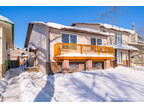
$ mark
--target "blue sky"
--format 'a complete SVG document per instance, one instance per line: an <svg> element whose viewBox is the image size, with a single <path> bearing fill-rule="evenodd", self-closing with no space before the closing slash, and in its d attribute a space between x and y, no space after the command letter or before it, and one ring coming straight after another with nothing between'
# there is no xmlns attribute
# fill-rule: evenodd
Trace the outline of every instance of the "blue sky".
<svg viewBox="0 0 144 108"><path fill-rule="evenodd" d="M110 7L95 6L91 7L92 6L86 7L81 7L83 6L78 7L72 6L71 7L67 6L58 6L60 7L49 6L45 7L39 6L33 7L35 6L29 7L13 7L15 6L8 7L0 6L0 14L6 17L7 17L15 23L15 41L14 39L15 45L17 45L19 47L23 47L24 45L26 35L28 24L29 22L34 21L54 22L66 25L70 25L74 22L80 22L99 23L106 23L115 25L126 28L131 29L132 29L132 22L135 22L136 27L136 31L137 31L142 27L144 27L144 7L118 7L118 11L115 12L115 13L109 16L111 16L110 18L106 17L105 17L103 21L100 21L96 22L95 20L99 18L101 14L102 13L107 11Z"/></svg>

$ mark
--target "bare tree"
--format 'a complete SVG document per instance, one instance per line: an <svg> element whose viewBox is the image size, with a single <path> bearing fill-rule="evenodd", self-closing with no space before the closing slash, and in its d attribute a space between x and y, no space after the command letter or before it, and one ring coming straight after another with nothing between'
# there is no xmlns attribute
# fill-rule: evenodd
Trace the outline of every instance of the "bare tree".
<svg viewBox="0 0 144 108"><path fill-rule="evenodd" d="M113 22L113 23L118 21L118 16L121 15L122 15L128 11L128 7L123 7L115 6L111 6L108 8L109 9L105 11L100 13L98 18L92 21L96 21L94 22L109 20L107 21Z"/></svg>

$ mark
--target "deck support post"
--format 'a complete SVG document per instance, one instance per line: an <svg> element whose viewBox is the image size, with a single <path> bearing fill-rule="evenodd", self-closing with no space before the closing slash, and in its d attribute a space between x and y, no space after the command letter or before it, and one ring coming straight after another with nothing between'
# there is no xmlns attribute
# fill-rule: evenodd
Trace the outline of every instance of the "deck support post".
<svg viewBox="0 0 144 108"><path fill-rule="evenodd" d="M69 60L63 60L62 65L62 73L68 73L70 69L69 62Z"/></svg>
<svg viewBox="0 0 144 108"><path fill-rule="evenodd" d="M86 70L92 70L92 60L87 60L86 63Z"/></svg>

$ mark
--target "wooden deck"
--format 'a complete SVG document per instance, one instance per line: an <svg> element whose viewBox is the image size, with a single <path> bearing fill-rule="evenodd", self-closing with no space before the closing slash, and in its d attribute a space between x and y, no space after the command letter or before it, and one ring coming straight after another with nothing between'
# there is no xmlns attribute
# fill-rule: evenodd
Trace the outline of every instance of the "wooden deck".
<svg viewBox="0 0 144 108"><path fill-rule="evenodd" d="M75 60L80 60L80 61L82 60L91 59L95 61L97 60L102 61L108 59L114 59L114 48L112 47L106 46L90 45L79 44L65 43L57 43L56 45L55 43L54 50L54 58L56 61L60 61L64 59ZM64 56L66 54L78 54L83 56L65 56ZM90 55L95 55L93 56L88 56ZM61 56L62 54L63 56ZM82 55L86 55L84 56ZM96 55L98 56L95 56ZM107 55L109 56L106 56Z"/></svg>

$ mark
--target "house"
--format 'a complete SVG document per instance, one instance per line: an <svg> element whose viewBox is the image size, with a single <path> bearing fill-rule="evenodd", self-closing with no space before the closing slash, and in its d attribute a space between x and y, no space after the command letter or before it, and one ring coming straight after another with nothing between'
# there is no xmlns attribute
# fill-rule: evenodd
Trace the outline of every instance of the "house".
<svg viewBox="0 0 144 108"><path fill-rule="evenodd" d="M134 30L129 30L117 27L110 28L108 25L88 23L73 23L72 26L67 26L50 22L46 23L42 22L30 22L28 26L27 34L25 44L25 49L26 47L28 52L29 58L28 56L29 66L32 67L36 67L40 71L48 73L53 73L60 72L65 73L70 72L87 70L96 69L103 69L110 68L114 67L118 65L123 65L130 66L130 54L132 50L137 50L136 48L128 45L126 41L131 41L131 38L137 36Z"/></svg>
<svg viewBox="0 0 144 108"><path fill-rule="evenodd" d="M15 46L14 45L14 49L9 51L9 68L14 68L18 67L23 64L23 61L27 62L28 56L27 55L27 51L23 48L19 48Z"/></svg>
<svg viewBox="0 0 144 108"><path fill-rule="evenodd" d="M14 23L7 18L1 15L0 16L0 77L2 77L3 73L5 73L6 70L8 65L8 53L9 49L13 49L14 45Z"/></svg>
<svg viewBox="0 0 144 108"><path fill-rule="evenodd" d="M132 51L131 56L131 62L133 66L144 66L144 41L140 36L139 39L138 43L129 43L129 45L130 45L137 48L138 49L140 50L137 51Z"/></svg>
<svg viewBox="0 0 144 108"><path fill-rule="evenodd" d="M127 29L123 28L108 24L104 24L100 23L99 24L91 23L73 23L72 26L77 27L90 28L94 30L98 30L112 34L115 34L110 36L107 39L107 45L111 45L113 46L115 50L114 53L115 51L114 57L115 55L115 59L113 65L114 63L114 67L117 66L121 65L130 66L130 63L134 60L132 60L131 56L138 51L138 48L132 45L131 44L131 43L136 44L138 44L141 37L135 32L135 24L132 24L132 30Z"/></svg>

